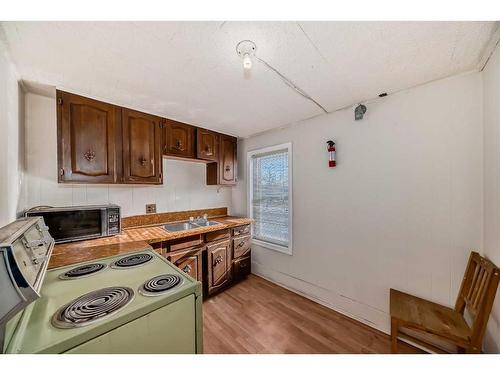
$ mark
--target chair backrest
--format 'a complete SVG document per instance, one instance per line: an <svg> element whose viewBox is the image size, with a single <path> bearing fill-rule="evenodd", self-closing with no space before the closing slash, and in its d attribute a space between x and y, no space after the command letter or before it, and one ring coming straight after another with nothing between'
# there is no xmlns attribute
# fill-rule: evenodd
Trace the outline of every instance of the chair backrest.
<svg viewBox="0 0 500 375"><path fill-rule="evenodd" d="M471 253L454 309L463 315L466 307L473 320L471 341L479 345L481 344L484 333L493 304L500 278L500 269L490 261L473 251Z"/></svg>

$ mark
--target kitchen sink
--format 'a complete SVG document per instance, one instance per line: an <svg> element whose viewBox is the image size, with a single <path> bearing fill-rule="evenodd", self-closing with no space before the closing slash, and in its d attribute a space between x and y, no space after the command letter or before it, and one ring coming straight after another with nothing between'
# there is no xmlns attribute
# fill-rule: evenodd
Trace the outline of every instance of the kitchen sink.
<svg viewBox="0 0 500 375"><path fill-rule="evenodd" d="M167 231L171 231L172 232L189 230L191 229L198 228L199 226L193 223L187 222L179 222L181 223L177 223L165 224L164 227Z"/></svg>
<svg viewBox="0 0 500 375"><path fill-rule="evenodd" d="M216 225L220 224L219 222L215 221L201 220L203 221L192 221L175 223L165 224L164 227L167 231L173 232L180 231L184 231L198 228L203 227Z"/></svg>

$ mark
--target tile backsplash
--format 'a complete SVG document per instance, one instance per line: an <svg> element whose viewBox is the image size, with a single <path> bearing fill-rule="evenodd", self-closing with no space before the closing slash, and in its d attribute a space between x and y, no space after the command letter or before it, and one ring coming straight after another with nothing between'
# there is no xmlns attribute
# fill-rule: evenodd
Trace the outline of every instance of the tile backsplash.
<svg viewBox="0 0 500 375"><path fill-rule="evenodd" d="M231 207L231 187L206 186L206 165L201 163L164 159L163 164L164 185L132 185L58 184L57 179L56 108L55 98L43 96L27 92L25 109L26 127L26 172L25 179L27 194L27 208L40 205L61 206L113 203L122 206L122 216L144 214L146 204L153 203L157 204L157 212L163 212L222 207Z"/></svg>

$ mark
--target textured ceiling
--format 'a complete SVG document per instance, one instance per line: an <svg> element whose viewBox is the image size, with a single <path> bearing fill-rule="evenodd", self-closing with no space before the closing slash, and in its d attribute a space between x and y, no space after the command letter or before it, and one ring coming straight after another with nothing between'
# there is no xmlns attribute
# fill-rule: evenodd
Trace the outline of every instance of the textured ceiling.
<svg viewBox="0 0 500 375"><path fill-rule="evenodd" d="M476 68L481 57L497 26L494 22L155 22L2 22L3 37L22 79L48 85L152 113L243 137L323 113L319 108L286 85L275 73L255 60L250 75L244 75L241 60L234 51L239 40L250 39L257 44L257 55L277 69L329 111L372 98L382 92L392 92Z"/></svg>

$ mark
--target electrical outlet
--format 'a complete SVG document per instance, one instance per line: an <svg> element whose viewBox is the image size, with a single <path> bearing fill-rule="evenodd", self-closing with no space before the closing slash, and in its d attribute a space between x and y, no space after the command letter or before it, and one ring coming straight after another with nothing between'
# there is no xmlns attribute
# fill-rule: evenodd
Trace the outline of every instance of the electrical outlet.
<svg viewBox="0 0 500 375"><path fill-rule="evenodd" d="M156 204L146 204L146 213L156 213Z"/></svg>

